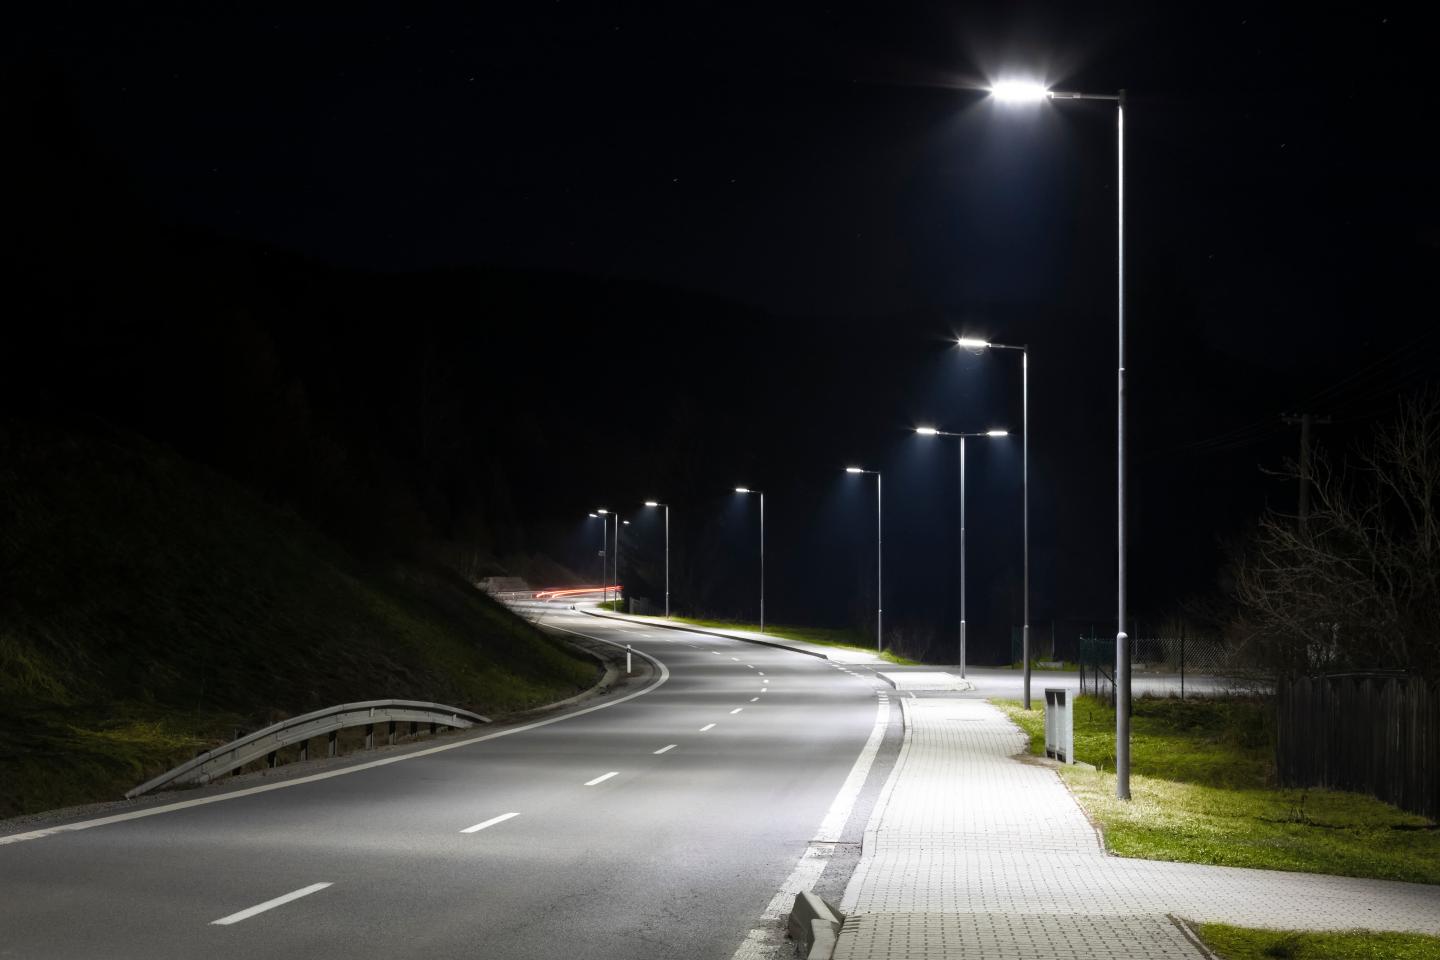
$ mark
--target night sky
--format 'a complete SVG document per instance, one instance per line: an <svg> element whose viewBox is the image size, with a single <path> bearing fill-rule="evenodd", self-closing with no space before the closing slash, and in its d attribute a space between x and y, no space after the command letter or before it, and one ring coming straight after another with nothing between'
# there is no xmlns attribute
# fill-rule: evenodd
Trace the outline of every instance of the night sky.
<svg viewBox="0 0 1440 960"><path fill-rule="evenodd" d="M1397 4L1314 7L1294 16L1243 4L536 4L387 5L299 15L290 7L222 12L178 5L135 11L61 4L16 25L5 42L10 102L55 102L107 172L107 187L156 226L287 256L373 289L404 289L344 336L336 354L410 349L433 320L468 383L455 415L485 434L526 545L593 576L598 531L584 515L599 504L629 510L651 496L675 501L679 549L711 612L753 614L753 506L728 493L737 482L766 488L771 618L843 623L862 615L873 554L873 486L841 471L848 461L886 470L887 612L901 628L949 634L954 616L954 447L910 432L921 422L959 431L1021 425L1018 356L960 353L946 340L962 333L1031 346L1033 621L1040 632L1113 631L1114 549L1114 107L1099 103L1001 109L982 92L996 78L1039 77L1058 89L1128 93L1126 178L1135 500L1133 606L1155 622L1218 593L1226 552L1266 505L1293 509L1294 487L1269 476L1297 446L1287 411L1332 416L1316 440L1339 454L1439 369L1433 292L1439 229L1429 23ZM1018 617L1019 437L971 444L971 630L997 660ZM632 583L654 598L655 519L634 512ZM314 345L345 325L339 307L322 322L293 305L276 338Z"/></svg>

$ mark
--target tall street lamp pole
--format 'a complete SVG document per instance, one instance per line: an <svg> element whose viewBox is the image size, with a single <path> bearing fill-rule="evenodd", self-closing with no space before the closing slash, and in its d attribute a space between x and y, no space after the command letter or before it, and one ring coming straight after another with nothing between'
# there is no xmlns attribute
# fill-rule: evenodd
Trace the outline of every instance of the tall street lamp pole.
<svg viewBox="0 0 1440 960"><path fill-rule="evenodd" d="M959 665L961 678L965 678L967 669L966 566L966 498L965 472L966 468L965 441L966 437L1008 437L1008 430L994 429L988 431L963 433L942 431L935 427L916 427L916 432L921 435L957 438L959 442L959 525L960 580Z"/></svg>
<svg viewBox="0 0 1440 960"><path fill-rule="evenodd" d="M1024 82L996 83L991 92L998 101L1010 103L1031 103L1074 100L1113 102L1116 106L1117 167L1117 404L1117 606L1116 663L1116 797L1130 800L1130 724L1131 678L1129 640L1126 630L1126 547L1125 354L1124 218L1124 111L1127 93L1123 89L1114 94L1092 94L1049 90L1043 84Z"/></svg>
<svg viewBox="0 0 1440 960"><path fill-rule="evenodd" d="M1028 346L1016 346L969 338L959 338L956 343L959 347L974 350L994 349L1020 351L1022 358L1022 408L1023 566L1022 658L1023 662L1023 705L1026 710L1031 709L1030 601L1029 578L1030 571L1029 554L1028 438L1030 431L1028 420Z"/></svg>
<svg viewBox="0 0 1440 960"><path fill-rule="evenodd" d="M738 494L757 494L759 498L760 550L760 631L763 635L765 628L765 561L764 538L765 496L763 491L737 486L734 491Z"/></svg>
<svg viewBox="0 0 1440 960"><path fill-rule="evenodd" d="M601 560L602 604L608 599L608 585L606 565L606 550L608 543L608 534L607 521L603 515L606 511L602 510L598 512L592 512L587 515L591 518L597 518L602 520L602 532L601 549L598 554Z"/></svg>
<svg viewBox="0 0 1440 960"><path fill-rule="evenodd" d="M662 503L653 500L645 502L645 506L651 508L664 507L665 558L665 616L668 620L670 616L670 506L666 503Z"/></svg>
<svg viewBox="0 0 1440 960"><path fill-rule="evenodd" d="M872 475L876 476L877 516L877 622L876 628L877 653L883 652L883 562L882 491L883 477L881 472L852 466L846 468L846 472L851 474Z"/></svg>

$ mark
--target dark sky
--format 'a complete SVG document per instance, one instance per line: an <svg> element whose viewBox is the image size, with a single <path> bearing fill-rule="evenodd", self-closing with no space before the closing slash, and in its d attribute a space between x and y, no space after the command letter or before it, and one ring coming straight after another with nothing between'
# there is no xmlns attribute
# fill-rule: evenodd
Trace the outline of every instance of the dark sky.
<svg viewBox="0 0 1440 960"><path fill-rule="evenodd" d="M12 32L10 51L44 59L65 76L76 110L137 196L163 220L273 246L357 270L408 273L473 265L569 273L733 300L789 343L782 365L760 361L755 371L724 370L746 395L735 457L771 480L808 487L809 528L825 531L830 463L804 460L781 425L801 417L830 439L802 456L838 456L841 449L904 473L916 452L907 430L922 419L969 430L1003 420L1018 428L1018 384L1002 357L982 361L945 352L945 334L970 332L1031 344L1038 522L1070 526L1040 543L1045 616L1090 617L1109 608L1093 591L1064 589L1073 565L1107 569L1113 520L1114 109L1097 103L1003 111L982 95L989 79L1035 75L1062 89L1127 91L1127 193L1140 550L1168 573L1147 586L1156 613L1214 582L1220 539L1238 532L1275 493L1259 476L1294 447L1279 413L1310 406L1339 420L1332 442L1346 443L1431 373L1439 221L1429 23L1406 5L1325 5L1290 15L1270 4L359 4L341 14L295 14L293 5L221 9L169 4L142 11L58 5ZM574 498L546 520L605 499L656 495L635 480L622 454L592 445L567 478ZM705 367L723 330L675 324L680 363ZM666 393L619 387L631 426ZM589 384L560 377L553 386L570 410L582 409ZM605 312L612 343L635 337L620 308ZM744 363L745 345L727 344L723 364ZM995 578L1009 577L1014 559L996 560ZM677 361L639 345L642 361Z"/></svg>

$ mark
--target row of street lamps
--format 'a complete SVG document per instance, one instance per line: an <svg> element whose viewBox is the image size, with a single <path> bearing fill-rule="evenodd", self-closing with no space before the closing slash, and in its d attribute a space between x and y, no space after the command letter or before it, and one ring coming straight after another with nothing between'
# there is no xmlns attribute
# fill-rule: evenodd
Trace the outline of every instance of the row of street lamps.
<svg viewBox="0 0 1440 960"><path fill-rule="evenodd" d="M1090 94L1049 90L1039 83L1007 81L994 84L989 93L1002 104L1029 104L1056 101L1102 101L1116 104L1117 162L1117 528L1117 618L1115 682L1116 692L1116 796L1121 799L1130 799L1130 713L1131 685L1128 637L1126 631L1126 507L1124 261L1124 89L1115 94ZM958 338L957 347L973 350L1017 350L1022 357L1023 451L1023 621L1022 628L1023 700L1025 709L1031 709L1029 513L1028 468L1028 348L971 338ZM976 433L942 431L934 427L919 427L917 434L957 438L960 450L960 602L959 653L961 676L966 674L965 491L965 442L966 438L1007 436L1007 431L997 429ZM881 471L847 466L848 473L876 476L877 500L877 649L882 648L883 576ZM736 486L736 494L757 494L760 501L760 631L764 633L764 491ZM645 506L666 508L666 617L669 613L669 507L656 501L647 501ZM616 516L614 530L617 556L620 519ZM604 519L612 514L602 509L591 515ZM618 579L618 556L612 558Z"/></svg>

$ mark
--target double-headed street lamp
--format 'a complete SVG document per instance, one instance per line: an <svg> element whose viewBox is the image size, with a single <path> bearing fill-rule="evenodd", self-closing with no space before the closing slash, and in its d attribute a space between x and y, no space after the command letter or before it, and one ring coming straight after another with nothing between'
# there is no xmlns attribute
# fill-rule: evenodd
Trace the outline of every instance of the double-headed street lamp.
<svg viewBox="0 0 1440 960"><path fill-rule="evenodd" d="M1029 579L1028 472L1028 439L1030 431L1028 420L1028 346L1018 346L996 343L976 338L957 338L957 347L976 351L993 349L1019 351L1022 357L1022 422L1023 554L1023 604L1022 627L1023 693L1023 705L1026 710L1031 708L1030 603Z"/></svg>
<svg viewBox="0 0 1440 960"><path fill-rule="evenodd" d="M1130 711L1131 687L1129 643L1126 631L1126 561L1125 358L1124 217L1124 113L1126 94L1123 89L1114 94L1090 94L1049 90L1041 83L1008 81L994 84L990 92L999 102L1015 104L1071 100L1113 102L1116 106L1117 169L1117 413L1117 547L1116 724L1116 794L1119 799L1130 799ZM1027 660L1027 707L1028 703L1028 664Z"/></svg>
<svg viewBox="0 0 1440 960"><path fill-rule="evenodd" d="M665 618L670 618L670 508L668 504L648 499L644 504L648 508L664 508L665 545Z"/></svg>
<svg viewBox="0 0 1440 960"><path fill-rule="evenodd" d="M868 470L856 466L846 467L846 473L862 475L872 475L876 477L877 509L877 625L876 632L878 653L883 651L883 565L882 486L883 478L880 471Z"/></svg>
<svg viewBox="0 0 1440 960"><path fill-rule="evenodd" d="M760 534L760 633L764 634L765 616L765 563L764 540L764 492L741 486L734 487L736 494L758 494L760 509L759 515Z"/></svg>
<svg viewBox="0 0 1440 960"><path fill-rule="evenodd" d="M965 440L970 437L1008 437L1008 430L994 429L982 432L947 432L928 426L916 427L916 432L921 435L955 438L959 440L959 543L960 565L959 666L961 678L966 677L967 663L966 574L966 522L965 471L966 467Z"/></svg>

